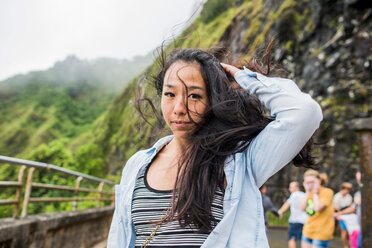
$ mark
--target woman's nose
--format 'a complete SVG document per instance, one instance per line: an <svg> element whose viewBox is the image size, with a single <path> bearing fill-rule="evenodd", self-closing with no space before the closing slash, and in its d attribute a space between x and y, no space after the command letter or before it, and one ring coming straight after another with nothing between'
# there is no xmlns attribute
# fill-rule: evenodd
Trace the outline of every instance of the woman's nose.
<svg viewBox="0 0 372 248"><path fill-rule="evenodd" d="M175 104L173 110L174 114L179 115L185 115L186 113L186 105L184 97L177 97L174 104Z"/></svg>

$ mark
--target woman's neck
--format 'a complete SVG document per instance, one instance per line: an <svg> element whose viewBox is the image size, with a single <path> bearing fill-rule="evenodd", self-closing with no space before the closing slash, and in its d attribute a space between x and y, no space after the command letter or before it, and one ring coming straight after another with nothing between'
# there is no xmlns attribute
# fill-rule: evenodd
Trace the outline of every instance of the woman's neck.
<svg viewBox="0 0 372 248"><path fill-rule="evenodd" d="M180 155L184 153L185 150L187 145L187 141L186 139L178 138L175 137L168 143L167 147L168 152L170 152L173 154L174 154L179 157Z"/></svg>

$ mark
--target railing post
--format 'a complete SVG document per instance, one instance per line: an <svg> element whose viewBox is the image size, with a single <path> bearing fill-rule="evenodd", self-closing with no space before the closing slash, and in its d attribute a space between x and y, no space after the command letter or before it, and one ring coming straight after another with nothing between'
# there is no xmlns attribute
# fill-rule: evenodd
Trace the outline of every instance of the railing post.
<svg viewBox="0 0 372 248"><path fill-rule="evenodd" d="M115 199L116 201L115 196L115 185L113 188L112 198L111 202L111 206L114 206L115 204Z"/></svg>
<svg viewBox="0 0 372 248"><path fill-rule="evenodd" d="M372 228L372 196L371 198L372 192L372 118L352 119L351 126L353 130L357 131L358 137L361 167L362 181L363 186L361 190L362 206L362 247L372 247L372 238L371 234Z"/></svg>
<svg viewBox="0 0 372 248"><path fill-rule="evenodd" d="M27 216L28 207L29 201L31 195L32 187L33 173L34 175L35 168L31 168L28 173L26 188L25 193L23 205L22 210L21 218L23 218Z"/></svg>
<svg viewBox="0 0 372 248"><path fill-rule="evenodd" d="M98 195L98 199L96 207L98 208L99 206L100 208L100 204L102 196L102 189L103 191L104 182L100 182L99 186L98 187L98 192L99 190Z"/></svg>
<svg viewBox="0 0 372 248"><path fill-rule="evenodd" d="M77 210L77 206L79 194L80 187L80 183L83 178L81 176L77 178L75 186L75 193L74 197L75 199L73 203L73 209L71 210L75 211Z"/></svg>
<svg viewBox="0 0 372 248"><path fill-rule="evenodd" d="M18 176L18 181L20 184L20 186L16 189L16 193L15 200L17 201L14 206L13 213L13 218L18 218L20 204L21 202L21 196L24 183L24 177L25 171L27 167L26 166L22 166L20 169Z"/></svg>

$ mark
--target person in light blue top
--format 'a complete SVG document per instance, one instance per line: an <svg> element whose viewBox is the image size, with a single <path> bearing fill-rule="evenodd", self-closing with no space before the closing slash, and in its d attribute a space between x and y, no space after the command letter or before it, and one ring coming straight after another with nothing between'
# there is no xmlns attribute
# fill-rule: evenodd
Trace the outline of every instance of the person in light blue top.
<svg viewBox="0 0 372 248"><path fill-rule="evenodd" d="M259 188L274 174L291 161L296 165L312 166L310 141L322 118L321 107L307 94L302 92L292 80L276 77L267 77L258 62L237 66L221 63L226 58L220 49L205 51L197 49L181 49L173 51L161 61L160 71L155 78L155 85L160 98L160 105L163 117L173 134L160 139L150 149L138 151L127 162L123 170L120 185L115 186L115 209L109 233L107 247L208 247L212 248L259 247L269 247L265 230L264 215ZM135 186L139 184L140 180L145 180L146 187L157 193L156 198L161 199L164 206L166 199L162 194L172 192L172 198L165 209L155 209L156 203L153 197L146 197L146 190L139 198L133 199ZM138 215L142 210L137 206L152 206L153 216L158 216L158 222L148 221L145 215ZM191 232L200 234L197 239L183 237ZM223 209L223 215L220 219L214 214L219 209ZM136 242L137 237L147 237L141 245ZM145 226L154 225L145 234L141 225ZM132 218L133 212L139 216L135 224ZM271 116L265 116L264 107L270 111ZM219 199L220 192L223 192L223 197ZM180 240L175 244L174 239Z"/></svg>

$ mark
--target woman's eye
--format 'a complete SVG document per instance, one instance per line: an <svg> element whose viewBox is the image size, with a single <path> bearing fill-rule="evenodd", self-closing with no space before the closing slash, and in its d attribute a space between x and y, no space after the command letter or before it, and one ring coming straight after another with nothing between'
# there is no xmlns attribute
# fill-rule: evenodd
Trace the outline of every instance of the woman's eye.
<svg viewBox="0 0 372 248"><path fill-rule="evenodd" d="M200 95L196 94L191 94L190 93L189 98L195 99L199 99L202 97Z"/></svg>
<svg viewBox="0 0 372 248"><path fill-rule="evenodd" d="M171 92L165 92L164 95L170 97L174 97L174 94Z"/></svg>

